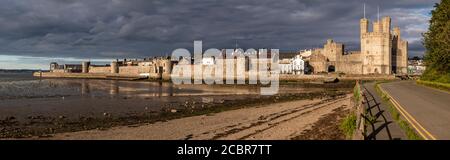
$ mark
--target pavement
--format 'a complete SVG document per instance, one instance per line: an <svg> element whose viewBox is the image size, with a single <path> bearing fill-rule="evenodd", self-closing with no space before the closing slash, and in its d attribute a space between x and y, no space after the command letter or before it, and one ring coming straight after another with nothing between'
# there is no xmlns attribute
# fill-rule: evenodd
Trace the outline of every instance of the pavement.
<svg viewBox="0 0 450 160"><path fill-rule="evenodd" d="M414 128L426 139L441 139L450 140L450 93L432 88L418 85L413 81L400 81L396 82L381 84L381 87L391 96L394 101L396 101L403 111L408 117Z"/></svg>
<svg viewBox="0 0 450 160"><path fill-rule="evenodd" d="M363 92L366 99L364 99L365 103L364 104L366 108L366 112L376 118L377 122L372 125L370 123L366 123L367 127L367 132L368 140L406 140L408 139L405 133L400 127L393 119L390 113L386 104L377 93L375 89L375 82L371 82L369 83L363 83L363 87L364 91Z"/></svg>

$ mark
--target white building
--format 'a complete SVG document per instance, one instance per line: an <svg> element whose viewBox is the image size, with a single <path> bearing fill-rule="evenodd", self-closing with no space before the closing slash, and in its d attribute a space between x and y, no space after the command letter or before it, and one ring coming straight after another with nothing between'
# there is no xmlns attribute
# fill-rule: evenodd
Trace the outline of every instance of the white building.
<svg viewBox="0 0 450 160"><path fill-rule="evenodd" d="M305 64L304 66L304 61L300 55L298 55L291 59L286 59L280 60L279 65L280 70L280 74L289 74L300 75L304 74Z"/></svg>
<svg viewBox="0 0 450 160"><path fill-rule="evenodd" d="M182 58L178 61L178 65L191 65L191 59L186 58Z"/></svg>
<svg viewBox="0 0 450 160"><path fill-rule="evenodd" d="M408 74L413 75L422 75L426 69L426 67L423 62L423 60L409 60L408 63Z"/></svg>
<svg viewBox="0 0 450 160"><path fill-rule="evenodd" d="M302 60L302 56L298 55L296 56L292 59L293 69L293 73L299 75L300 75L304 74L305 64L303 58Z"/></svg>
<svg viewBox="0 0 450 160"><path fill-rule="evenodd" d="M280 74L291 74L292 72L293 67L292 66L291 59L283 59L279 61Z"/></svg>
<svg viewBox="0 0 450 160"><path fill-rule="evenodd" d="M309 50L302 50L301 49L300 54L303 58L307 58L310 57L312 53L312 49L307 49Z"/></svg>
<svg viewBox="0 0 450 160"><path fill-rule="evenodd" d="M203 65L215 65L215 58L213 57L203 57L202 62Z"/></svg>

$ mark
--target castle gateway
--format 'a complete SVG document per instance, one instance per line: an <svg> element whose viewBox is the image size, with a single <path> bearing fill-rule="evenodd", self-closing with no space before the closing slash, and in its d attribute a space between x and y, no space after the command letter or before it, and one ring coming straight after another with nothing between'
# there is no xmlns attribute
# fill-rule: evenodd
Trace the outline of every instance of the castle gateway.
<svg viewBox="0 0 450 160"><path fill-rule="evenodd" d="M391 17L385 17L373 23L373 27L372 32L369 32L369 20L365 18L360 20L360 39L361 51L352 51L346 52L344 44L335 42L331 39L327 41L323 48L314 49L310 57L309 66L314 73L329 72L335 72L349 74L387 74L407 74L408 42L401 39L400 28L395 26L391 31Z"/></svg>

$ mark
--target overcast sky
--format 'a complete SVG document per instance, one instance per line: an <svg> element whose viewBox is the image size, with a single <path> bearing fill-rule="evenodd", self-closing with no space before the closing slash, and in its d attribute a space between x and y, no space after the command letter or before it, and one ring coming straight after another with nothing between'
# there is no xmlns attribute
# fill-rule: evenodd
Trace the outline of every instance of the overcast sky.
<svg viewBox="0 0 450 160"><path fill-rule="evenodd" d="M0 68L37 68L48 69L48 62L57 61L61 63L73 63L83 60L92 60L98 62L105 62L117 58L141 58L162 55L170 55L173 50L179 48L192 49L194 40L202 40L204 49L213 48L234 48L236 41L241 48L277 48L281 50L296 50L320 47L329 38L344 43L349 50L359 50L359 21L363 16L363 4L366 3L366 16L371 20L377 20L377 6L380 6L380 16L392 16L393 26L401 26L402 36L409 41L410 56L422 55L424 50L421 44L421 33L426 31L431 10L438 0L330 0L0 0Z"/></svg>

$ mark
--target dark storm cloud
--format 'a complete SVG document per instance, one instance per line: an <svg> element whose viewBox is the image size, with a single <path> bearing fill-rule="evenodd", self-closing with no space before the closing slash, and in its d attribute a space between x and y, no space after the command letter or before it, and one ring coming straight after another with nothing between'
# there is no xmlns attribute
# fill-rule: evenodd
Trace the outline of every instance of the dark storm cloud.
<svg viewBox="0 0 450 160"><path fill-rule="evenodd" d="M283 50L296 50L316 47L320 46L329 38L345 43L349 49L359 49L359 20L363 15L363 0L282 0L226 0L70 0L0 0L0 55L18 55L38 57L110 58L139 57L170 54L175 48L192 48L193 40L203 40L205 48L232 48L237 40L239 47L248 48L279 48ZM410 41L410 53L417 56L423 52L420 34L426 30L429 16L430 9L437 0L382 0L365 2L367 7L367 17L372 20L376 20L377 6L380 6L381 16L388 15L393 18L393 24L401 27L403 37Z"/></svg>

